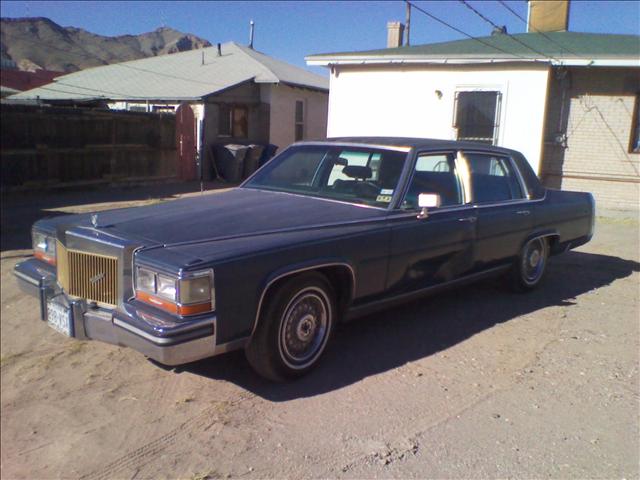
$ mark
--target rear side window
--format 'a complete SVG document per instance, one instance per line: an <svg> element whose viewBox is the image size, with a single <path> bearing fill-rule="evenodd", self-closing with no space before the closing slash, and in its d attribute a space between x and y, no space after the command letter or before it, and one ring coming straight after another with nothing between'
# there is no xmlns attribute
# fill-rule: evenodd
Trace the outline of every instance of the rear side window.
<svg viewBox="0 0 640 480"><path fill-rule="evenodd" d="M517 174L508 158L489 154L470 153L465 155L469 166L473 199L475 203L486 203L506 201L520 199L525 197L517 177Z"/></svg>
<svg viewBox="0 0 640 480"><path fill-rule="evenodd" d="M440 153L438 154L419 154L417 159L414 173L402 207L406 209L418 209L418 196L422 193L436 193L440 196L441 202L441 206L448 206L462 204L462 195L459 180L456 174L455 163L455 155L452 153Z"/></svg>

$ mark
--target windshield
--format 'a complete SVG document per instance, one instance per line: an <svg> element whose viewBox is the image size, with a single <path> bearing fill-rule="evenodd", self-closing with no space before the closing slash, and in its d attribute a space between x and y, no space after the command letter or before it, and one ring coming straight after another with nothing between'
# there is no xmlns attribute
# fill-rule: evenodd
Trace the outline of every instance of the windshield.
<svg viewBox="0 0 640 480"><path fill-rule="evenodd" d="M333 145L301 145L290 148L270 162L253 177L244 187L272 190L332 199L385 208L388 207L397 188L399 179L408 153L404 151L362 147L352 147Z"/></svg>

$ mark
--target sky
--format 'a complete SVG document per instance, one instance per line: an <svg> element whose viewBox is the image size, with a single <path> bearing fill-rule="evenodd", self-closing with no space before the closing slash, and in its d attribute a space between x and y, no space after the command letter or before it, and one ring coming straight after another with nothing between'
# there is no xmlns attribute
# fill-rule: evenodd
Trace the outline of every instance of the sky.
<svg viewBox="0 0 640 480"><path fill-rule="evenodd" d="M303 58L309 54L382 48L386 47L386 25L389 20L405 21L405 5L404 1L227 1L195 2L143 1L0 1L1 17L46 17L63 26L79 27L94 33L111 36L142 33L166 26L207 39L213 44L233 41L243 44L248 44L250 19L255 22L254 48L261 52L321 74L326 72L322 67L307 67ZM640 1L579 1L573 0L570 5L569 30L580 32L633 34L640 35ZM472 36L487 36L493 28L458 1L414 1L415 4ZM414 10L411 19L411 45L461 39L465 37ZM470 4L495 23L506 26L509 33L526 32L526 25L498 2L470 0ZM504 2L526 19L527 14L527 2L522 0Z"/></svg>

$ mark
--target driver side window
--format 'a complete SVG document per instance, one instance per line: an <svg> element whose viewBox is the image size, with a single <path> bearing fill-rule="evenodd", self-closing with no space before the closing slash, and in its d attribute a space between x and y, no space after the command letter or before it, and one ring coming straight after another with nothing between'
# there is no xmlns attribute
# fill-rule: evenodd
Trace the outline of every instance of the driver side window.
<svg viewBox="0 0 640 480"><path fill-rule="evenodd" d="M403 203L401 208L408 209L418 209L418 196L422 193L435 193L440 196L441 206L449 206L462 204L462 192L455 166L455 154L451 152L449 153L425 154L419 154L417 159L415 168L411 182Z"/></svg>

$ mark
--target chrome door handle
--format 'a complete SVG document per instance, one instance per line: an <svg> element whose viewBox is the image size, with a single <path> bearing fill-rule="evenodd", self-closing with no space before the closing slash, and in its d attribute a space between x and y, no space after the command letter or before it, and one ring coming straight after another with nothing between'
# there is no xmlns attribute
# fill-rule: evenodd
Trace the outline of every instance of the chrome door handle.
<svg viewBox="0 0 640 480"><path fill-rule="evenodd" d="M517 215L526 215L524 216L530 215L531 212L528 210L521 210L516 212Z"/></svg>
<svg viewBox="0 0 640 480"><path fill-rule="evenodd" d="M472 222L470 223L476 222L477 218L478 217L466 217L464 218L459 218L458 221L461 222Z"/></svg>

